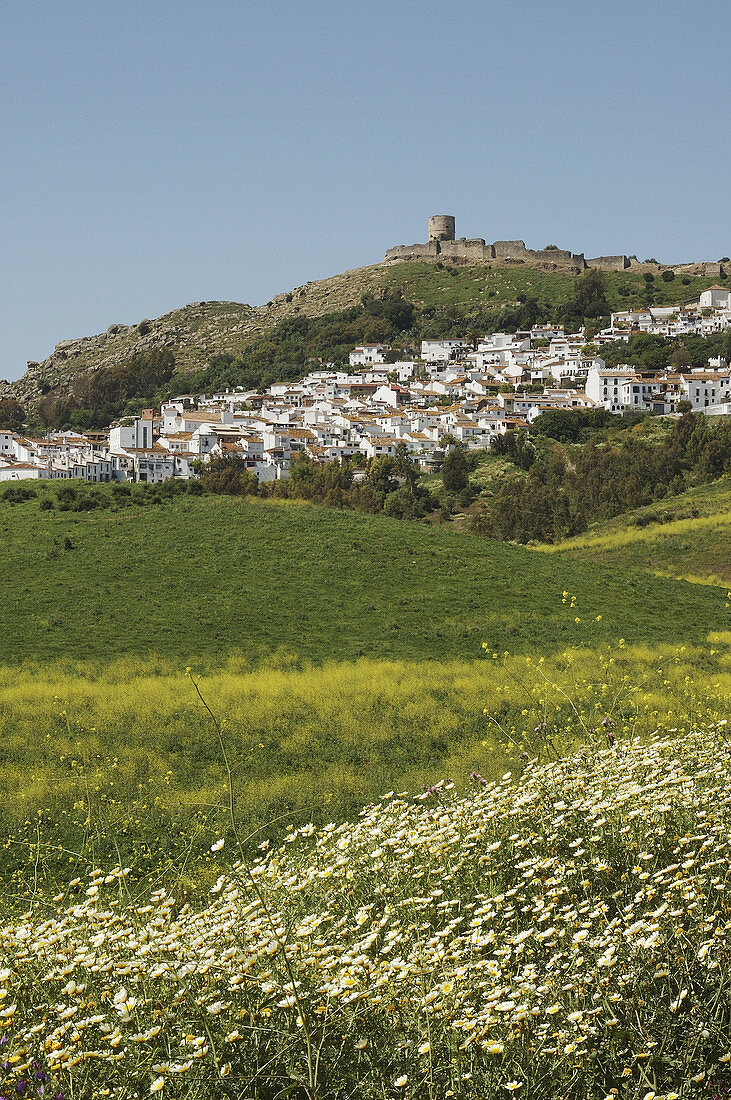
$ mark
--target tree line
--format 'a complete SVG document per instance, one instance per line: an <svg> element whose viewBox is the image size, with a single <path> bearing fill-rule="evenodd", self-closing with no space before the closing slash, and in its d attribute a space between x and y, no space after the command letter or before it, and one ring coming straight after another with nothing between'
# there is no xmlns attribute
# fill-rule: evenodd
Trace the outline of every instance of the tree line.
<svg viewBox="0 0 731 1100"><path fill-rule="evenodd" d="M439 508L439 502L425 486L419 483L419 467L409 456L404 444L398 444L395 456L377 456L364 465L347 461L315 462L303 451L292 456L289 479L260 483L242 456L234 455L214 458L200 468L201 483L207 492L231 495L254 495L265 499L270 498L307 500L327 506L355 510L371 514L382 514L403 519L419 519Z"/></svg>
<svg viewBox="0 0 731 1100"><path fill-rule="evenodd" d="M38 411L38 419L43 427L54 429L72 428L80 431L104 428L121 415L128 413L138 413L147 404L158 402L164 396L175 369L175 358L171 349L161 348L132 354L127 361L86 374L80 374L74 378L70 393L59 396L51 392L41 401Z"/></svg>
<svg viewBox="0 0 731 1100"><path fill-rule="evenodd" d="M526 543L534 540L552 542L583 532L592 521L606 519L659 500L692 486L731 474L731 421L727 418L708 418L688 411L673 423L662 442L656 444L626 431L622 439L600 442L594 438L579 446L555 443L545 449L537 449L523 432L509 432L497 442L497 451L511 458L524 470L505 477L492 497L482 503L471 520L474 532L499 539Z"/></svg>

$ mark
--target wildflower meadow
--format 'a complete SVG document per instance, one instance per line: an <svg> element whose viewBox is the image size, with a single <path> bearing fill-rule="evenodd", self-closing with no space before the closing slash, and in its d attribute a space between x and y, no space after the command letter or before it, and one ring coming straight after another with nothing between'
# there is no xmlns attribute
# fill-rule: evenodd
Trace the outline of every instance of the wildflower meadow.
<svg viewBox="0 0 731 1100"><path fill-rule="evenodd" d="M659 732L649 738L611 739L554 762L527 761L521 775L488 781L476 772L465 793L443 780L420 792L390 792L350 822L291 827L276 847L263 840L254 859L246 857L234 822L209 844L219 872L205 904L193 908L164 887L133 890L128 867L101 868L69 882L50 905L35 907L1 926L0 1017L6 1082L32 1081L36 1072L47 1074L46 1093L66 1097L285 1097L466 1097L687 1098L721 1094L731 1076L730 936L731 744L724 720L682 733Z"/></svg>
<svg viewBox="0 0 731 1100"><path fill-rule="evenodd" d="M485 642L480 660L331 662L304 668L285 660L252 670L234 657L218 670L199 677L165 664L125 658L103 670L82 664L0 668L0 880L5 908L24 909L30 899L51 898L71 878L85 875L89 866L129 865L134 880L161 874L180 897L204 896L216 874L207 839L227 820L228 780L215 727L194 688L196 682L224 731L242 834L277 842L290 822L344 820L391 788L418 790L446 777L463 790L474 770L491 780L535 757L545 762L602 740L608 728L618 739L650 735L657 729L687 730L727 716L731 689L728 632L714 632L703 645L631 645L625 640L567 648L546 657L510 654ZM567 620L580 619L589 644L600 626L571 593L556 600Z"/></svg>

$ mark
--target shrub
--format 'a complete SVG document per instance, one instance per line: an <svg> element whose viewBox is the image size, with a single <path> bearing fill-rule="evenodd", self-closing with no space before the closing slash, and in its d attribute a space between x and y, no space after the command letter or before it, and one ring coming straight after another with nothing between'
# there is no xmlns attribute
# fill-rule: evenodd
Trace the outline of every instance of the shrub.
<svg viewBox="0 0 731 1100"><path fill-rule="evenodd" d="M0 492L0 498L7 503L12 504L21 503L36 497L36 489L27 483L19 483L21 484L9 485Z"/></svg>

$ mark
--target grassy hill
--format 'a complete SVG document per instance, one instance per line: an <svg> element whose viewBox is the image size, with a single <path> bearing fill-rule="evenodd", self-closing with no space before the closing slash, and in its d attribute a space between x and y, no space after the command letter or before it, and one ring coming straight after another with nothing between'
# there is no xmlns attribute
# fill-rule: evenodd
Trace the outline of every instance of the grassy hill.
<svg viewBox="0 0 731 1100"><path fill-rule="evenodd" d="M112 324L104 334L63 341L46 360L30 365L24 377L11 385L0 382L0 397L12 396L32 408L45 393L66 394L77 376L120 366L134 355L164 349L174 352L178 371L183 375L204 369L216 354L240 355L251 343L270 333L282 321L297 317L321 317L357 306L364 294L378 295L396 289L420 309L448 311L466 319L518 303L525 298L537 299L544 314L552 314L558 305L572 298L575 279L572 275L517 265L439 266L430 263L410 262L393 265L378 264L354 269L321 281L309 282L256 307L234 302L195 302L155 319L126 324ZM642 271L606 273L607 301L613 310L645 303L647 289ZM696 299L702 290L718 281L718 277L683 275L668 283L657 277L653 285L654 302L658 305Z"/></svg>
<svg viewBox="0 0 731 1100"><path fill-rule="evenodd" d="M724 480L695 488L677 496L593 526L587 533L552 546L540 547L543 552L630 570L643 570L656 575L715 585L731 586L731 480Z"/></svg>
<svg viewBox="0 0 731 1100"><path fill-rule="evenodd" d="M729 707L725 592L664 579L413 523L292 503L272 503L148 490L80 489L72 508L96 498L107 506L85 511L59 510L65 486L45 485L35 498L14 504L0 498L0 830L5 839L0 874L7 905L37 890L52 893L70 869L133 860L138 874L161 873L190 891L211 885L210 839L225 817L226 777L217 730L184 669L189 666L217 720L228 748L242 830L277 833L290 819L343 820L390 788L413 790L447 774L462 787L472 769L492 778L522 765L520 753L557 755L607 727L624 736L685 725L689 719L717 720Z"/></svg>
<svg viewBox="0 0 731 1100"><path fill-rule="evenodd" d="M186 665L195 660L216 664L217 655L237 650L254 663L281 649L307 660L378 658L434 659L475 656L485 638L498 651L545 652L586 641L586 619L602 616L592 627L594 642L623 636L629 641L700 640L709 629L722 627L723 612L717 593L625 574L561 555L543 556L518 547L400 521L289 503L276 504L218 497L173 496L156 505L133 503L155 499L155 494L97 494L113 506L86 512L41 509L41 500L57 500L57 488L45 487L41 498L15 504L0 501L0 661L90 657L100 663L119 654L154 653ZM560 595L565 588L578 597L581 623L567 622Z"/></svg>

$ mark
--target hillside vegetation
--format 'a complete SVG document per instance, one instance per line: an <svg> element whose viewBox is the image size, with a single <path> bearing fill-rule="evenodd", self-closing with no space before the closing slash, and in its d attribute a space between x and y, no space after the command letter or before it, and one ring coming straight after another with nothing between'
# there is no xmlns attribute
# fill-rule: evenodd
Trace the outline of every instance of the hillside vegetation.
<svg viewBox="0 0 731 1100"><path fill-rule="evenodd" d="M224 497L172 495L162 490L89 489L69 503L65 486L50 484L28 500L0 499L0 574L3 578L3 599L0 603L0 662L57 658L94 659L101 665L122 654L152 654L204 668L235 650L252 663L281 650L306 660L353 659L364 656L428 659L474 656L485 638L498 650L545 653L585 641L585 624L567 624L559 596L567 587L601 619L594 628L596 641L698 641L723 622L716 594L684 585L631 577L589 563L537 555L522 548L397 520L319 508L295 502L272 503Z"/></svg>
<svg viewBox="0 0 731 1100"><path fill-rule="evenodd" d="M542 549L624 569L642 569L653 574L731 587L731 479L726 478L718 482L692 489L675 497L668 497L653 505L635 510L593 526L584 534Z"/></svg>
<svg viewBox="0 0 731 1100"><path fill-rule="evenodd" d="M479 533L524 543L534 540L550 542L582 533L590 522L608 519L653 502L662 502L692 485L707 483L731 474L731 424L726 417L707 417L688 412L672 421L644 416L637 423L607 414L604 410L550 410L535 419L531 432L508 432L495 440L491 450L522 468L484 487L472 521L473 529ZM610 429L593 426L606 420L615 421Z"/></svg>

